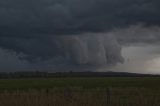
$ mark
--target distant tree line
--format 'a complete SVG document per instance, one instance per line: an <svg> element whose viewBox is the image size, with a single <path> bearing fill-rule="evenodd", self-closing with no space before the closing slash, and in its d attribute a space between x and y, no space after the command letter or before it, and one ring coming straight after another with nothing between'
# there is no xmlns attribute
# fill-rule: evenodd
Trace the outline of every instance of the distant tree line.
<svg viewBox="0 0 160 106"><path fill-rule="evenodd" d="M0 75L0 79L4 79L17 78L55 78L59 77L57 78L62 77L160 77L160 75L146 74L131 73L123 72L71 72L73 71L67 72L57 72L53 73L49 72L31 71L30 72L28 71L24 72L1 72Z"/></svg>

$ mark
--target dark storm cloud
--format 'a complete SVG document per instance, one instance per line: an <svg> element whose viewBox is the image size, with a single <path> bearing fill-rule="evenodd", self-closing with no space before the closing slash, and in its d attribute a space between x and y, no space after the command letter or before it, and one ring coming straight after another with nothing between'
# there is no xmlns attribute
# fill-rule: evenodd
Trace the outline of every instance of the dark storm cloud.
<svg viewBox="0 0 160 106"><path fill-rule="evenodd" d="M160 27L158 26L147 26L147 27L143 25L139 25L141 24L137 25L132 25L127 28L124 28L118 29L114 31L110 32L111 33L116 36L118 40L122 45L131 44L136 44L140 43L147 44L159 44L160 42Z"/></svg>
<svg viewBox="0 0 160 106"><path fill-rule="evenodd" d="M9 35L8 32L9 31L15 34L22 36L22 34L27 34L28 37L30 33L51 34L57 35L62 34L84 33L85 32L94 32L105 31L114 27L118 27L140 23L138 22L144 23L147 25L151 25L160 24L159 4L159 0L101 0L18 0L14 1L10 0L0 0L1 6L0 10L1 18L1 29L3 29L2 33Z"/></svg>
<svg viewBox="0 0 160 106"><path fill-rule="evenodd" d="M117 38L111 37L113 38L108 37L109 35L105 32L111 31L116 28L120 31L119 29L127 28L127 30L133 30L128 28L131 25L136 24L143 23L145 27L152 26L160 26L160 13L159 15L160 8L159 6L160 2L157 0L13 0L0 0L0 44L1 48L15 51L18 53L24 53L27 60L32 60L35 58L47 59L62 56L67 59L69 58L77 64L97 64L96 59L98 63L113 63L122 62L123 60L120 53L121 48L116 40L117 39L123 42L129 41L130 42L133 37L134 42L141 41L145 40L146 36L140 34L135 37L126 33L116 34L112 34ZM159 38L159 34L154 35L155 39ZM100 34L98 33L106 33L106 35ZM91 33L89 35L84 33Z"/></svg>

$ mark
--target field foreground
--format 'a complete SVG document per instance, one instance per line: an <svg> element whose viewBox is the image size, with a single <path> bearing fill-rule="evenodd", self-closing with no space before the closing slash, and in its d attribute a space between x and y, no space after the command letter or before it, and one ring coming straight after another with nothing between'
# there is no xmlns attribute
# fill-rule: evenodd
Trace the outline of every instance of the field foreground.
<svg viewBox="0 0 160 106"><path fill-rule="evenodd" d="M156 77L132 78L115 77L112 77L108 78L63 78L41 79L8 79L0 80L0 106L160 106L160 88L159 81L160 83L160 78Z"/></svg>

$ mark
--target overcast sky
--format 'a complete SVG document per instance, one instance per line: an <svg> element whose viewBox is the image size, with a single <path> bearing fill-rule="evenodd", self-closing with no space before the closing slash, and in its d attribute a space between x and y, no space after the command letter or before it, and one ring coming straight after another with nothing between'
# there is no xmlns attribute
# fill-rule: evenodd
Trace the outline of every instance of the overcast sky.
<svg viewBox="0 0 160 106"><path fill-rule="evenodd" d="M117 71L137 72L144 73L160 73L159 67L160 63L160 51L159 47L160 37L160 1L158 0L13 0L0 0L0 71L7 71L40 70L68 70L83 71L87 70L100 71L106 71L110 69Z"/></svg>

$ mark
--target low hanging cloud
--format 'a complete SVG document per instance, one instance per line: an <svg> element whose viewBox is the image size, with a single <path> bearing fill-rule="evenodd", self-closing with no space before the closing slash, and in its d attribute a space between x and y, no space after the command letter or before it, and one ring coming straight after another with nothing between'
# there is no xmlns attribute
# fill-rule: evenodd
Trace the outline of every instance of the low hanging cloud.
<svg viewBox="0 0 160 106"><path fill-rule="evenodd" d="M160 30L159 26L160 24L160 13L159 15L160 8L159 6L160 2L157 0L13 0L0 0L0 43L0 47L4 49L13 51L17 53L17 54L22 53L24 54L23 59L32 62L39 60L44 61L52 59L54 60L53 65L57 63L55 61L60 61L59 64L63 63L75 65L81 65L83 68L85 64L89 66L114 65L123 61L121 54L121 45L136 43L138 42L149 43L159 42L160 40L159 34Z"/></svg>
<svg viewBox="0 0 160 106"><path fill-rule="evenodd" d="M68 36L62 36L56 37L56 41L55 42L57 43L57 47L59 47L60 51L61 49L63 54L64 52L64 56L69 59L74 63L82 65L88 64L89 65L100 65L111 64L115 64L118 62L123 62L123 59L120 52L121 52L121 48L118 43L114 38L113 36L104 34L85 34L82 36L74 36L76 35Z"/></svg>

